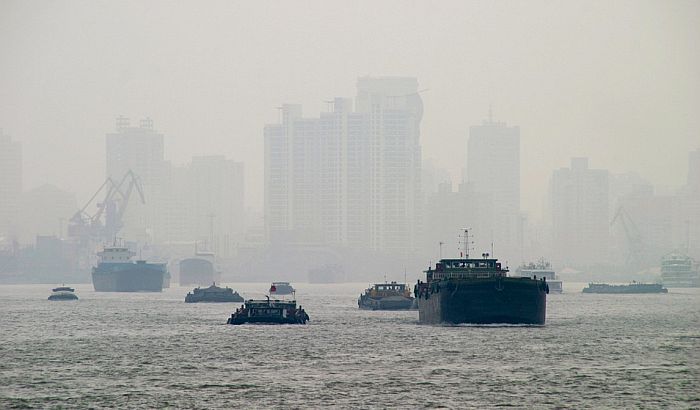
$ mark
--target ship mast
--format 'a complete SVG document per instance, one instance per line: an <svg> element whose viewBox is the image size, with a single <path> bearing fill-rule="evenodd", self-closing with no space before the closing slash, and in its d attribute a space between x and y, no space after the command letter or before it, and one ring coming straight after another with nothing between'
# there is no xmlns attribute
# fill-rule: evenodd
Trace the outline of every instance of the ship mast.
<svg viewBox="0 0 700 410"><path fill-rule="evenodd" d="M469 259L469 255L470 245L473 242L470 242L469 228L464 228L463 231L463 235L459 235L460 239L460 244L464 244L464 251L463 249L464 257L465 259Z"/></svg>

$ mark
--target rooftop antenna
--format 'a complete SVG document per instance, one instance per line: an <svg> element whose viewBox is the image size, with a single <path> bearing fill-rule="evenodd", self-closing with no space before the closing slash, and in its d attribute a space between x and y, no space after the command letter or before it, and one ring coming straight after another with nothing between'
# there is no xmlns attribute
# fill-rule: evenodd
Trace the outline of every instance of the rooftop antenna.
<svg viewBox="0 0 700 410"><path fill-rule="evenodd" d="M275 107L278 111L278 123L281 124L282 124L282 118L283 106L277 106L279 107Z"/></svg>

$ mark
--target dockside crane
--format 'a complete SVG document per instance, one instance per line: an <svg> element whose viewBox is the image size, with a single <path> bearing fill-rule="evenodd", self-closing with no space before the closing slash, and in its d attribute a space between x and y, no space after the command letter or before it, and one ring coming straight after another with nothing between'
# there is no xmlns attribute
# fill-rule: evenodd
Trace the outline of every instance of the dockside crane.
<svg viewBox="0 0 700 410"><path fill-rule="evenodd" d="M627 243L628 249L626 260L626 266L642 264L645 257L645 246L643 238L640 232L629 213L623 206L619 206L614 216L611 221L610 226L612 227L617 224L621 225L624 232Z"/></svg>
<svg viewBox="0 0 700 410"><path fill-rule="evenodd" d="M69 223L69 236L80 238L82 243L92 240L104 241L112 239L123 228L123 218L127 208L134 189L138 192L141 203L145 205L145 198L139 177L133 171L129 170L118 183L109 176L84 206L74 214ZM97 207L97 211L91 215L88 210L93 203ZM102 202L94 202L99 195L104 192L104 198Z"/></svg>

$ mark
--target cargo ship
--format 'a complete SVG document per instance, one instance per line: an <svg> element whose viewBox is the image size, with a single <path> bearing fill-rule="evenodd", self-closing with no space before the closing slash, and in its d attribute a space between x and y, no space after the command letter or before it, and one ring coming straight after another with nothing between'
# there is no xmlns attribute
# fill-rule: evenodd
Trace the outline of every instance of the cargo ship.
<svg viewBox="0 0 700 410"><path fill-rule="evenodd" d="M414 289L418 307L420 324L513 324L544 325L546 316L546 299L549 289L545 278L534 279L529 277L507 277L508 270L495 258L491 258L488 253L483 253L481 259L473 259L469 257L469 246L470 240L468 230L464 230L464 252L459 259L442 259L435 265L435 269L427 268L425 283L419 280Z"/></svg>
<svg viewBox="0 0 700 410"><path fill-rule="evenodd" d="M186 295L185 302L188 303L213 302L211 303L234 302L242 302L245 300L239 294L228 287L222 288L215 285L215 283L206 288L196 288L191 292Z"/></svg>
<svg viewBox="0 0 700 410"><path fill-rule="evenodd" d="M688 256L676 253L672 253L663 257L661 263L661 281L663 285L668 287L691 288L700 287L700 270L698 266L694 266L693 260Z"/></svg>
<svg viewBox="0 0 700 410"><path fill-rule="evenodd" d="M660 284L650 284L633 282L633 283L625 285L615 285L595 283L590 283L587 287L582 290L582 293L615 294L634 294L657 293L666 293L669 291Z"/></svg>
<svg viewBox="0 0 700 410"><path fill-rule="evenodd" d="M358 299L358 306L360 309L375 310L408 310L414 308L414 297L412 297L409 288L404 284L393 281L390 283L383 283L375 284L367 289Z"/></svg>
<svg viewBox="0 0 700 410"><path fill-rule="evenodd" d="M219 273L216 268L215 261L215 254L212 252L195 249L195 253L193 257L184 259L179 262L179 283L182 285L203 285L215 282L219 280Z"/></svg>
<svg viewBox="0 0 700 410"><path fill-rule="evenodd" d="M563 293L563 284L562 282L556 273L556 271L552 269L550 262L546 261L542 257L538 262L534 263L525 264L516 269L517 274L523 277L529 277L534 279L545 278L549 288L550 293Z"/></svg>
<svg viewBox="0 0 700 410"><path fill-rule="evenodd" d="M92 269L92 280L95 291L100 292L161 292L168 276L167 264L161 263L148 263L144 260L131 261L135 253L126 247L115 244L111 246L105 246L102 252L98 252L99 260L98 265Z"/></svg>

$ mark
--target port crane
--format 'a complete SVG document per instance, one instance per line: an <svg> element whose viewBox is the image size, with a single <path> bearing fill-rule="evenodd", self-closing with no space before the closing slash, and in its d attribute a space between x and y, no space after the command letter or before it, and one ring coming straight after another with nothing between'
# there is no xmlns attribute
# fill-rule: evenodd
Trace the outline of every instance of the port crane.
<svg viewBox="0 0 700 410"><path fill-rule="evenodd" d="M621 225L624 232L628 247L628 251L626 261L626 265L631 265L640 264L645 256L645 249L643 237L640 232L629 213L623 206L619 206L610 224L611 227L618 223Z"/></svg>
<svg viewBox="0 0 700 410"><path fill-rule="evenodd" d="M114 237L123 228L123 218L134 190L138 193L141 203L145 205L145 198L139 177L130 169L117 183L109 176L84 206L74 214L69 223L69 235L83 239L94 239L100 241L108 240ZM93 203L96 203L97 211L92 215L87 211ZM103 191L105 196L103 202L94 202L96 199Z"/></svg>

